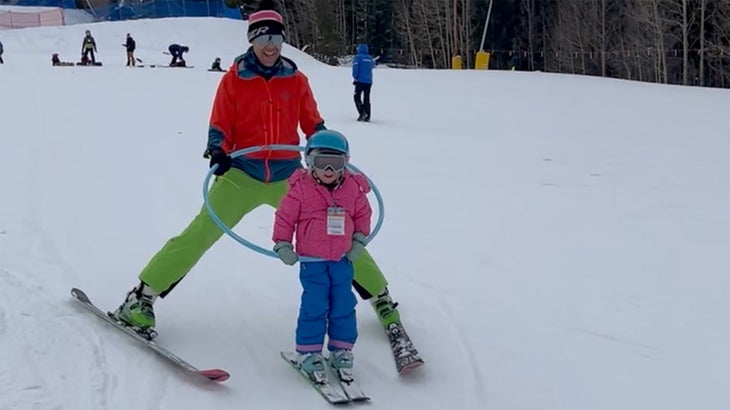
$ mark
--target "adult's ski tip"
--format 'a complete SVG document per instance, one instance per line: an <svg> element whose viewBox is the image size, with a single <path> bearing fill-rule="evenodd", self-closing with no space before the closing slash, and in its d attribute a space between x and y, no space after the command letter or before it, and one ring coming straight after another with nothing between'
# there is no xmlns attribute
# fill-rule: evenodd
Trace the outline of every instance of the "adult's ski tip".
<svg viewBox="0 0 730 410"><path fill-rule="evenodd" d="M421 360L417 361L415 361L409 364L404 366L399 372L400 375L407 375L414 371L415 370L425 365L425 362Z"/></svg>
<svg viewBox="0 0 730 410"><path fill-rule="evenodd" d="M90 303L90 299L88 297L85 293L85 292L75 287L71 289L71 294L74 298L78 299L83 302Z"/></svg>
<svg viewBox="0 0 730 410"><path fill-rule="evenodd" d="M206 370L200 370L196 373L212 381L221 383L226 381L230 378L230 374L226 371L221 369L210 369Z"/></svg>

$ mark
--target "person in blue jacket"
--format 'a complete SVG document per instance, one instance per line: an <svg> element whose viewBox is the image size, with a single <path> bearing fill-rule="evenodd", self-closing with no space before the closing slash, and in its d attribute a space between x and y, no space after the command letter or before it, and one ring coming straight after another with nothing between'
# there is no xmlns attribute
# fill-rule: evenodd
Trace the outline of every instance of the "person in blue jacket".
<svg viewBox="0 0 730 410"><path fill-rule="evenodd" d="M371 117L371 111L370 94L373 80L372 71L375 65L373 58L369 54L368 46L364 43L357 46L357 53L354 58L352 67L353 85L355 86L354 101L359 114L358 121L362 121L369 122Z"/></svg>

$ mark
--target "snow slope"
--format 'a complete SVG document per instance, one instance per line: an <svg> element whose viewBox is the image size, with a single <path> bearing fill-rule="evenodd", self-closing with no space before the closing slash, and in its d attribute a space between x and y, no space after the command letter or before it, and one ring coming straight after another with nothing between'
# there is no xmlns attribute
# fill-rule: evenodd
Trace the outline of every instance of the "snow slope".
<svg viewBox="0 0 730 410"><path fill-rule="evenodd" d="M406 378L395 374L385 336L367 302L358 306L360 338L356 347L356 372L375 409L465 409L720 410L730 408L730 128L727 118L730 92L541 73L377 70L373 92L373 123L356 123L349 69L324 66L287 45L284 54L294 59L309 77L327 124L351 138L353 161L376 182L386 202L386 225L369 248L389 278L407 328L428 364ZM207 162L202 158L212 97L220 75L204 71L217 55L229 62L246 48L244 22L210 18L182 18L25 29L3 33L6 65L0 65L0 188L0 409L320 409L328 406L277 357L280 350L292 349L299 294L297 269L249 251L226 237L217 243L169 297L157 304L159 342L200 367L225 367L233 376L223 386L212 385L184 376L70 302L69 288L81 286L100 307L115 308L135 283L137 273L168 238L180 232L199 209ZM126 68L122 44L127 31L134 35L144 62L167 62L163 52L172 41L190 45L192 70ZM86 27L95 34L104 67L51 68L50 53L60 51L62 60L77 60ZM263 246L271 247L272 210L262 208L249 215L235 231Z"/></svg>

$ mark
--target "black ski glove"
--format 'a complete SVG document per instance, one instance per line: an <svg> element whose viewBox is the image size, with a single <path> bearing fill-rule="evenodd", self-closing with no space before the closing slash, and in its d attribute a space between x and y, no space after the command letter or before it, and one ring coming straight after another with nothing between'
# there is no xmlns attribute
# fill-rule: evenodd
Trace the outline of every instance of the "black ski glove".
<svg viewBox="0 0 730 410"><path fill-rule="evenodd" d="M215 176L220 176L227 172L231 167L232 162L232 158L227 154L223 151L219 149L215 149L210 152L210 167L213 167L213 165L218 165L218 168L213 172Z"/></svg>

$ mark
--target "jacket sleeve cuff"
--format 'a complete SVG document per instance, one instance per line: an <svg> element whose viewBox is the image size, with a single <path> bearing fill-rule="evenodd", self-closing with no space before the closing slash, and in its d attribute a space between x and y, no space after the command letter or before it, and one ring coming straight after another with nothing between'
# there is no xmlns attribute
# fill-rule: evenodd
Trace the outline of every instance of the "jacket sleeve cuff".
<svg viewBox="0 0 730 410"><path fill-rule="evenodd" d="M353 236L353 241L356 242L357 242L363 245L367 245L367 238L364 234L360 232L356 232Z"/></svg>

